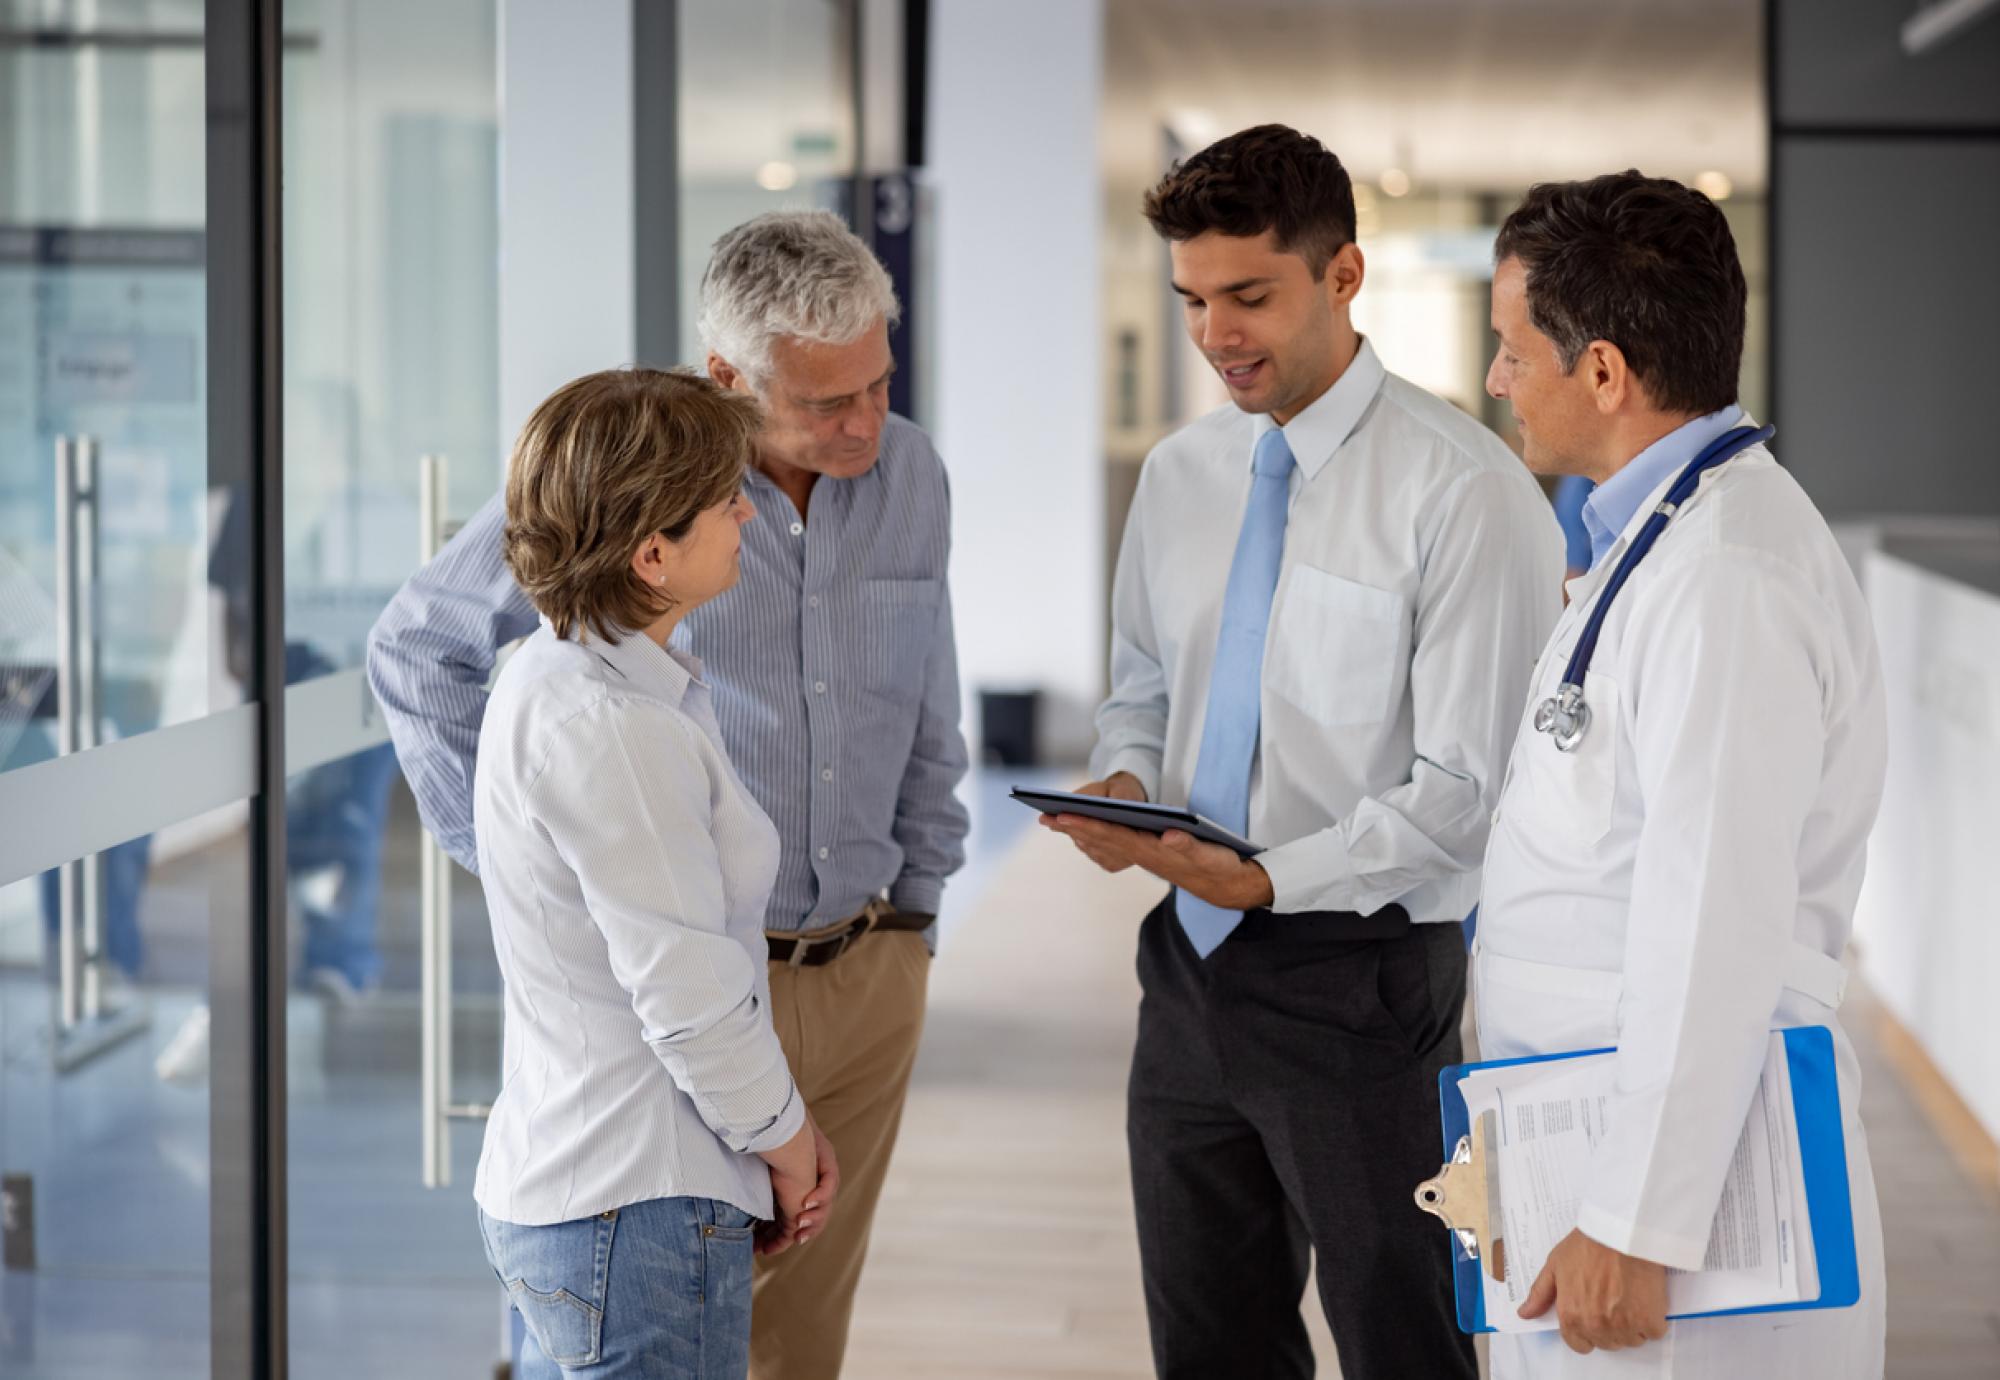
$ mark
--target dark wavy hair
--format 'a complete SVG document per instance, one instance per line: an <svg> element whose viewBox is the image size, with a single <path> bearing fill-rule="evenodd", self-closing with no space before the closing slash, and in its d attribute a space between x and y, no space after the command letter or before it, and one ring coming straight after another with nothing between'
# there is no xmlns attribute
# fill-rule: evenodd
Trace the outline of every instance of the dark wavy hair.
<svg viewBox="0 0 2000 1380"><path fill-rule="evenodd" d="M1142 210L1154 229L1168 241L1186 241L1209 231L1249 239L1273 231L1279 250L1300 255L1318 280L1335 254L1356 237L1352 180L1337 156L1312 137L1285 126L1273 124L1254 127L1226 137L1177 164L1146 195Z"/></svg>
<svg viewBox="0 0 2000 1380"><path fill-rule="evenodd" d="M1708 414L1736 402L1746 326L1747 285L1730 228L1721 211L1708 197L1677 182L1628 171L1578 182L1536 184L1502 226L1495 248L1496 263L1518 257L1525 271L1530 321L1554 343L1566 372L1594 340L1616 344L1656 407L1674 413Z"/></svg>

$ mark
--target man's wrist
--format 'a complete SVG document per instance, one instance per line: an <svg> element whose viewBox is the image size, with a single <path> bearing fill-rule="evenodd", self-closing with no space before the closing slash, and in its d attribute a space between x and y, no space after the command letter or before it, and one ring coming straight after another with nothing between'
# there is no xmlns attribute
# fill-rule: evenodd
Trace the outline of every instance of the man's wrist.
<svg viewBox="0 0 2000 1380"><path fill-rule="evenodd" d="M1246 859L1243 864L1242 873L1246 899L1240 908L1246 910L1267 909L1275 902L1275 891L1269 876L1254 859Z"/></svg>
<svg viewBox="0 0 2000 1380"><path fill-rule="evenodd" d="M1111 772L1105 779L1106 788L1115 788L1121 781L1136 793L1135 797L1120 796L1117 791L1113 789L1113 798L1133 798L1142 802L1149 802L1149 796L1144 782L1132 772L1125 770Z"/></svg>
<svg viewBox="0 0 2000 1380"><path fill-rule="evenodd" d="M1120 774L1130 776L1138 785L1144 799L1151 802L1157 799L1161 765L1158 755L1137 748L1125 748L1113 753L1102 762L1102 769L1098 779L1107 781Z"/></svg>

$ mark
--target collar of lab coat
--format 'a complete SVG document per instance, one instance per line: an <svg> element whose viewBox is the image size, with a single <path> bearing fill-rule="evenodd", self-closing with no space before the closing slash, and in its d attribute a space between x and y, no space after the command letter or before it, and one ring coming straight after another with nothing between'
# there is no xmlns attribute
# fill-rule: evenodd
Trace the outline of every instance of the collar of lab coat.
<svg viewBox="0 0 2000 1380"><path fill-rule="evenodd" d="M1569 610L1576 611L1579 616L1592 597L1611 576L1643 526L1685 467L1684 462L1666 473L1632 512L1618 536L1601 560L1588 571L1568 581L1565 586L1569 601ZM1703 474L1694 495L1688 500L1689 504L1697 501L1719 474L1729 467L1725 464L1711 469ZM1731 425L1756 427L1760 425L1744 410ZM1748 454L1764 451L1761 444L1738 454Z"/></svg>

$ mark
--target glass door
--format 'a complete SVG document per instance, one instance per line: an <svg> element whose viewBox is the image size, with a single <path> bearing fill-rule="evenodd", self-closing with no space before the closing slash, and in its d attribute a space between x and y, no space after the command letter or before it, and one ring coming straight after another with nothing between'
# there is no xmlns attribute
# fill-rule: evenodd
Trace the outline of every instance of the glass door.
<svg viewBox="0 0 2000 1380"><path fill-rule="evenodd" d="M212 961L219 936L238 944L251 915L250 796L255 790L255 719L242 685L251 646L230 640L219 610L248 587L247 529L228 525L232 481L210 466L204 5L197 3L30 4L0 3L0 1196L0 1373L23 1379L113 1374L206 1378L211 1372L213 1184L207 1038Z"/></svg>
<svg viewBox="0 0 2000 1380"><path fill-rule="evenodd" d="M478 1110L498 1091L499 980L476 881L428 844L365 678L366 637L377 616L429 550L500 487L506 450L499 423L497 11L492 0L284 0L286 51L283 68L285 522L288 884L292 953L286 1023L290 1366L293 1377L481 1373L503 1354L501 1294L482 1256L470 1192L483 1126Z"/></svg>

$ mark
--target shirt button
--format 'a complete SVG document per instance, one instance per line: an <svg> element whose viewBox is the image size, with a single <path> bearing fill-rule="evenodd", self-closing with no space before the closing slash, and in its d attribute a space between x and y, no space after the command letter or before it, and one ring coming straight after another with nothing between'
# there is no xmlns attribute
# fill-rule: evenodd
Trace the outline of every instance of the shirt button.
<svg viewBox="0 0 2000 1380"><path fill-rule="evenodd" d="M833 778L833 772L830 766L822 769L820 775L823 782L830 782Z"/></svg>
<svg viewBox="0 0 2000 1380"><path fill-rule="evenodd" d="M815 681L814 686L815 693L824 694L827 689L827 684L823 681Z"/></svg>
<svg viewBox="0 0 2000 1380"><path fill-rule="evenodd" d="M790 529L791 534L796 536L802 534L803 530L803 524L799 522L794 522L790 525Z"/></svg>
<svg viewBox="0 0 2000 1380"><path fill-rule="evenodd" d="M829 848L822 846L817 851L817 855L819 859L824 860L828 859L830 855Z"/></svg>
<svg viewBox="0 0 2000 1380"><path fill-rule="evenodd" d="M813 595L808 597L808 606L815 609L819 606L820 602L819 596Z"/></svg>

